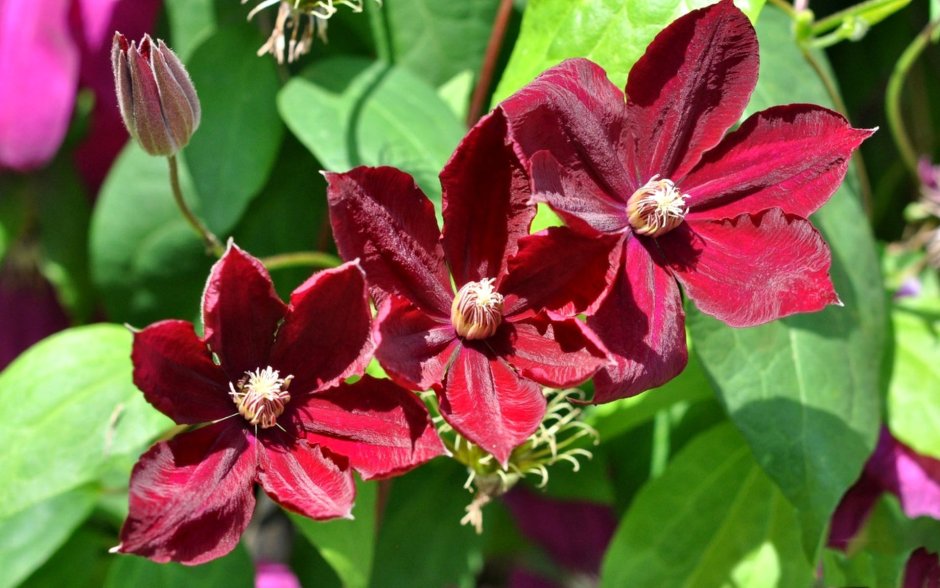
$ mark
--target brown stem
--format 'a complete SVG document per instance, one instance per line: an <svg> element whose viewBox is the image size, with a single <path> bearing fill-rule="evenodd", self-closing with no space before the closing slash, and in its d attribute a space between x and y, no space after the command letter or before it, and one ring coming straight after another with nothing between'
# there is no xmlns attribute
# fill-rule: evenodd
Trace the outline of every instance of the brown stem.
<svg viewBox="0 0 940 588"><path fill-rule="evenodd" d="M505 35L513 4L512 0L501 0L494 23L477 83L474 90L467 116L466 123L468 128L473 127L481 117L486 107L486 101L496 65Z"/></svg>

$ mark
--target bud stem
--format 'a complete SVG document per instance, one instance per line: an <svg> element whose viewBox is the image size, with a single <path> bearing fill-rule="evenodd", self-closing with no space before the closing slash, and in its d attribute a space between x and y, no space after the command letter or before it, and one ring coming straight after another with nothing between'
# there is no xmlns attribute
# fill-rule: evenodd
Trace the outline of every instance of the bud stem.
<svg viewBox="0 0 940 588"><path fill-rule="evenodd" d="M175 155L170 155L168 158L170 177L170 183L174 198L184 217L187 221L202 238L206 245L207 251L219 258L224 254L224 248L219 240L195 215L186 203L183 197L179 182L178 171L178 166Z"/></svg>

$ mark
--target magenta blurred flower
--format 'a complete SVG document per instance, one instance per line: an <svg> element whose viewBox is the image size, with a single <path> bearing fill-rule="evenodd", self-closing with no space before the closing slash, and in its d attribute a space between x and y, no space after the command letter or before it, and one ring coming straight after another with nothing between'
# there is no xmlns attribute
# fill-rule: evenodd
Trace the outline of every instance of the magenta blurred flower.
<svg viewBox="0 0 940 588"><path fill-rule="evenodd" d="M911 555L905 567L902 588L940 588L940 560L937 553L929 552L924 548L918 548Z"/></svg>
<svg viewBox="0 0 940 588"><path fill-rule="evenodd" d="M364 377L353 385L343 383L346 377L361 373L371 356L373 330L368 295L361 269L352 262L314 275L292 293L289 306L279 299L261 262L232 245L212 269L203 298L204 338L197 337L190 322L164 320L135 333L133 348L134 381L152 405L181 425L205 425L153 446L140 458L131 475L129 513L116 551L141 555L158 562L175 561L195 565L221 556L233 549L249 521L255 502L253 487L258 482L276 503L315 520L349 516L354 498L353 468L366 480L401 473L443 452L443 447L420 399L389 381Z"/></svg>
<svg viewBox="0 0 940 588"><path fill-rule="evenodd" d="M95 92L96 102L90 133L78 154L80 168L94 188L127 138L114 107L115 101L108 59L111 35L118 26L132 35L142 35L152 24L160 4L157 0L0 0L0 142L0 168L28 171L42 166L55 155L66 133L79 86L88 86Z"/></svg>
<svg viewBox="0 0 940 588"><path fill-rule="evenodd" d="M909 518L927 516L940 520L940 460L918 454L892 436L887 428L883 426L875 451L869 459L858 482L847 492L833 515L829 541L830 546L846 549L866 521L877 501L884 492L890 492L898 496L902 509Z"/></svg>
<svg viewBox="0 0 940 588"><path fill-rule="evenodd" d="M568 60L550 70L502 104L513 137L530 162L535 198L548 203L578 232L615 239L606 253L618 271L604 300L588 322L617 360L595 376L595 402L605 402L638 393L668 381L683 369L687 359L683 312L679 284L702 311L736 327L756 325L798 312L812 312L839 301L829 277L830 250L806 217L819 208L840 185L852 153L872 131L853 129L841 115L818 106L800 104L775 107L753 115L730 134L725 132L738 122L758 81L758 41L750 21L728 0L678 18L656 37L630 72L624 96L598 65L584 59Z"/></svg>
<svg viewBox="0 0 940 588"><path fill-rule="evenodd" d="M301 584L296 576L288 566L282 563L266 561L260 561L256 563L255 574L255 588L301 588Z"/></svg>
<svg viewBox="0 0 940 588"><path fill-rule="evenodd" d="M0 334L0 371L4 368L24 350L46 337L69 326L69 319L59 303L54 290L50 283L33 266L27 269L15 268L7 261L0 270L0 314L3 318L3 328Z"/></svg>
<svg viewBox="0 0 940 588"><path fill-rule="evenodd" d="M607 362L605 353L581 322L572 318L554 318L541 309L585 309L603 288L608 263L596 253L611 245L603 239L591 240L569 232L528 235L535 208L529 205L529 180L506 136L505 121L498 112L482 119L464 138L441 173L443 192L443 232L437 228L433 206L408 174L393 168L357 168L345 174L326 174L331 221L339 252L347 259L360 258L373 293L380 305L381 343L375 355L392 378L413 389L435 389L439 396L442 415L458 432L505 464L513 448L527 439L540 424L547 404L538 384L564 388L587 379ZM546 255L546 249L568 245L568 255ZM583 260L589 252L594 260Z"/></svg>
<svg viewBox="0 0 940 588"><path fill-rule="evenodd" d="M936 216L940 217L940 166L933 165L930 159L926 157L922 157L919 161L917 171L921 184L920 189L923 200L930 212Z"/></svg>

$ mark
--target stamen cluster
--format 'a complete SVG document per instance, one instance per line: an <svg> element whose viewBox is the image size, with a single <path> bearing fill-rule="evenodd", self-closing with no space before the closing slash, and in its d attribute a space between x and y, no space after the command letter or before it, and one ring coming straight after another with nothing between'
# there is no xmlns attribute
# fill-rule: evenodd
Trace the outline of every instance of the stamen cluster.
<svg viewBox="0 0 940 588"><path fill-rule="evenodd" d="M475 282L468 282L458 292L452 304L451 315L452 323L458 335L470 340L483 339L492 336L502 322L503 317L502 313L504 297L493 288L494 278L490 278Z"/></svg>
<svg viewBox="0 0 940 588"><path fill-rule="evenodd" d="M230 395L235 403L240 414L252 425L258 425L262 428L268 428L276 426L278 417L283 413L286 406L290 400L290 396L287 390L294 376L289 375L285 378L281 378L278 371L270 367L249 371L233 385L230 382Z"/></svg>
<svg viewBox="0 0 940 588"><path fill-rule="evenodd" d="M667 233L677 227L684 219L689 210L686 202L688 195L681 193L672 181L655 176L628 199L627 210L630 224L636 233L653 237Z"/></svg>

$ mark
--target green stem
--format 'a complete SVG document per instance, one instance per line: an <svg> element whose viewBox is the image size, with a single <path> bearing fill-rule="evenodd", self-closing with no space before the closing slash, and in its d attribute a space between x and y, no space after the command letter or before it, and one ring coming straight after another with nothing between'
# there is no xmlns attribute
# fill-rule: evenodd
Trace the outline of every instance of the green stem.
<svg viewBox="0 0 940 588"><path fill-rule="evenodd" d="M179 181L178 166L175 155L169 155L168 159L171 189L176 203L186 220L202 238L206 245L207 251L220 258L224 252L224 248L219 240L195 215L186 203L183 197Z"/></svg>
<svg viewBox="0 0 940 588"><path fill-rule="evenodd" d="M934 32L940 25L940 19L930 22L905 50L898 60L889 79L886 92L886 115L892 135L905 164L916 177L917 169L917 156L904 124L901 112L901 98L904 82L913 64L922 53Z"/></svg>
<svg viewBox="0 0 940 588"><path fill-rule="evenodd" d="M302 251L279 254L267 257L261 259L264 266L270 271L290 267L309 267L330 268L339 266L342 262L339 258L334 255L328 253L315 251Z"/></svg>

